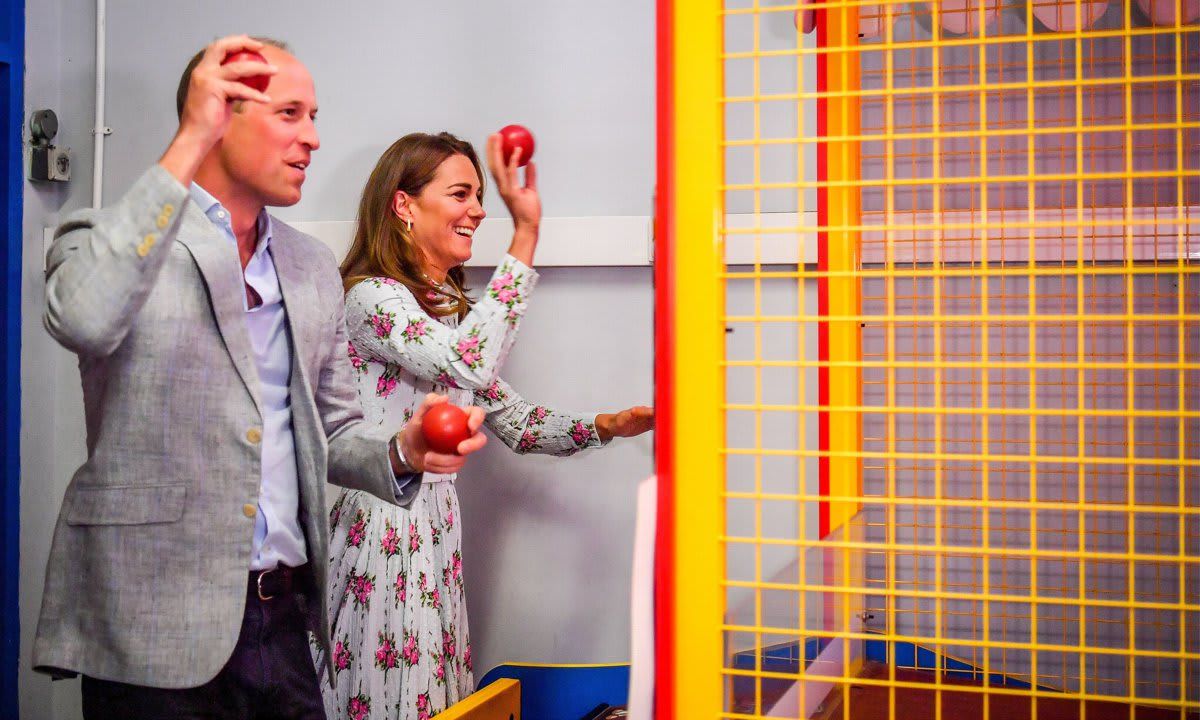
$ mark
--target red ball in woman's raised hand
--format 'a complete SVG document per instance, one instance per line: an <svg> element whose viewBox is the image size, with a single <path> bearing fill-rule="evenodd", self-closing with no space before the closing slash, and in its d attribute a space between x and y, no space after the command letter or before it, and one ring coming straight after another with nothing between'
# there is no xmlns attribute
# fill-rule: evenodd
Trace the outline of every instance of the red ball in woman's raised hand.
<svg viewBox="0 0 1200 720"><path fill-rule="evenodd" d="M242 50L228 54L221 64L224 65L231 62L250 61L254 61L267 64L266 58L258 52L251 50ZM265 92L270 82L270 76L264 74L241 77L237 79L244 84L259 92Z"/></svg>
<svg viewBox="0 0 1200 720"><path fill-rule="evenodd" d="M502 139L501 149L505 164L509 162L515 149L520 147L522 151L517 166L525 166L532 157L535 147L533 136L528 129L520 125L512 124L506 126L499 131Z"/></svg>
<svg viewBox="0 0 1200 720"><path fill-rule="evenodd" d="M421 427L424 438L432 449L442 454L456 454L459 443L469 438L471 434L468 424L467 414L457 406L447 403L440 403L428 409L423 416Z"/></svg>

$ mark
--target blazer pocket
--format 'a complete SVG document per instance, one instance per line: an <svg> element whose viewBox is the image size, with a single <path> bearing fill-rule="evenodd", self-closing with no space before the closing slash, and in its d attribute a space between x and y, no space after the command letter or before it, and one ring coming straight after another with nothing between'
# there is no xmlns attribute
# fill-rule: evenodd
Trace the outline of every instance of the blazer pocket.
<svg viewBox="0 0 1200 720"><path fill-rule="evenodd" d="M101 487L77 487L74 492L66 520L69 525L130 525L175 522L182 517L186 495L186 485L182 483L173 484Z"/></svg>

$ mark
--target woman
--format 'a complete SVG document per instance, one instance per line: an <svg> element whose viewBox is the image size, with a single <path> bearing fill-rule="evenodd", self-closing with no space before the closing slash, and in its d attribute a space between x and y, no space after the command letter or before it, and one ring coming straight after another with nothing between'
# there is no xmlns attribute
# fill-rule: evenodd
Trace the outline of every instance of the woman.
<svg viewBox="0 0 1200 720"><path fill-rule="evenodd" d="M488 139L488 160L499 191L516 226L509 250L476 302L466 296L462 266L471 256L472 235L484 218L480 162L470 144L444 133L405 135L383 154L363 190L355 239L341 269L345 285L349 351L366 417L389 427L408 420L427 392L446 394L455 405L483 407L489 429L514 451L567 455L601 445L613 437L637 435L651 429L654 411L643 406L590 418L527 403L496 375L516 335L538 274L531 269L541 215L534 164L527 165L525 185L518 183L518 153L504 164L497 135ZM426 719L472 692L473 686L471 653L463 587L460 516L452 475L426 474L420 492L408 508L388 505L360 491L342 491L331 513L330 611L332 616L334 688L324 687L329 718Z"/></svg>

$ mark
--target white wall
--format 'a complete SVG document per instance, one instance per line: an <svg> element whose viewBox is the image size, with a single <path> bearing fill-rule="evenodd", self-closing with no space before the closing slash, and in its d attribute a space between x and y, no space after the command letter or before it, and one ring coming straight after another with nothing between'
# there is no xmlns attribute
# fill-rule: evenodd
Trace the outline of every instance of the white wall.
<svg viewBox="0 0 1200 720"><path fill-rule="evenodd" d="M108 5L108 139L104 199L112 202L160 154L175 129L174 94L178 76L191 53L216 37L238 31L287 39L317 79L321 141L301 203L278 214L291 221L351 220L361 185L382 149L404 132L450 130L481 146L488 132L514 121L534 131L546 216L649 215L653 188L653 5L632 0L603 3L563 0L498 3L372 1L343 6L322 2L209 2L202 5L123 0ZM496 442L459 480L465 515L467 579L478 673L503 660L598 662L627 660L629 575L635 483L652 470L650 437L573 458L516 457ZM85 0L27 1L27 108L55 107L75 156L74 180L64 188L26 187L23 359L22 602L22 715L31 718L70 718L78 716L78 682L51 683L27 669L50 536L65 484L83 456L82 413L74 359L55 345L42 328L41 229L89 202L94 6ZM547 269L504 375L527 397L566 409L607 410L651 401L651 270L643 268ZM493 192L485 204L492 217L507 215ZM475 287L487 276L472 270Z"/></svg>
<svg viewBox="0 0 1200 720"><path fill-rule="evenodd" d="M94 71L94 6L86 0L41 0L26 3L26 59L25 100L26 118L33 109L52 108L61 122L56 144L73 148L73 180L66 185L24 183L23 271L22 276L22 368L20 606L21 639L19 701L23 718L66 720L80 717L78 681L53 682L31 671L31 645L41 600L45 564L53 528L68 480L84 456L84 435L79 377L74 356L59 347L44 331L41 321L44 293L42 250L42 228L56 224L63 215L90 203L92 163L90 154Z"/></svg>

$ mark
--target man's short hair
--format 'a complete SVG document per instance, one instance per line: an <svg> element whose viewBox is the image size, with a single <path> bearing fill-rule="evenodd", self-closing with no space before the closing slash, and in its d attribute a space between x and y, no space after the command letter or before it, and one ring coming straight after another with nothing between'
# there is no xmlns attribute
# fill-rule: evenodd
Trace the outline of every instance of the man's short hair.
<svg viewBox="0 0 1200 720"><path fill-rule="evenodd" d="M196 67L202 58L207 48L198 51L189 61L180 79L177 89L176 97L177 117L182 119L182 111L185 105L192 75ZM292 52L286 42L272 38L256 36L252 38L266 45L274 47L286 52Z"/></svg>

